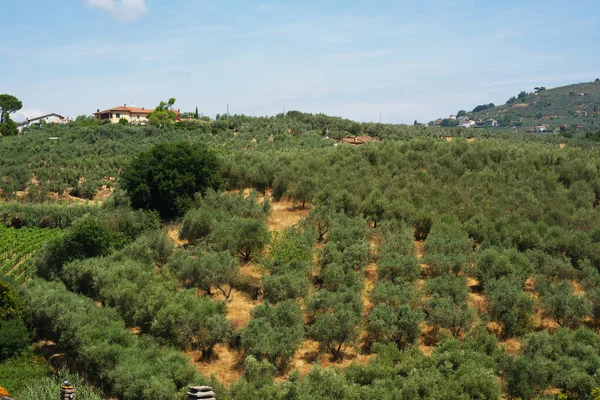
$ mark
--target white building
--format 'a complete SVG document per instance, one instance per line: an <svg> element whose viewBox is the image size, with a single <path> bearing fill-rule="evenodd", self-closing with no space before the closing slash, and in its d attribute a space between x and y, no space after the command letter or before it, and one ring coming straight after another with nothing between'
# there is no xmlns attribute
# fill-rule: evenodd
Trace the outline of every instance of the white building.
<svg viewBox="0 0 600 400"><path fill-rule="evenodd" d="M34 126L36 127L40 127L42 123L53 124L64 124L70 122L64 116L54 113L49 114L34 118L29 118L18 126L19 132L26 127L30 127Z"/></svg>

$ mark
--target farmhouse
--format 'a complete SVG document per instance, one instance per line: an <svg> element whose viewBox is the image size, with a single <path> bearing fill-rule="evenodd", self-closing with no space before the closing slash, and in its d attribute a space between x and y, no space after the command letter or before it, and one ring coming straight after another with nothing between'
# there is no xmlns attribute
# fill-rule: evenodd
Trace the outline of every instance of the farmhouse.
<svg viewBox="0 0 600 400"><path fill-rule="evenodd" d="M39 117L33 118L29 118L18 126L19 131L27 127L40 127L42 123L53 124L60 124L69 123L68 119L60 115L55 113L50 113L52 114L47 114Z"/></svg>
<svg viewBox="0 0 600 400"><path fill-rule="evenodd" d="M130 123L139 124L144 125L148 123L148 115L155 110L149 109L133 107L128 107L126 103L125 105L115 107L102 111L98 110L94 114L96 119L109 121L112 123L117 123L122 119ZM180 110L172 110L176 115L176 120L181 121L181 114Z"/></svg>
<svg viewBox="0 0 600 400"><path fill-rule="evenodd" d="M154 110L152 109L139 108L133 107L129 107L125 104L126 105L114 107L103 111L98 110L94 113L95 117L100 120L108 120L112 123L118 123L122 118L128 122L133 123L145 124L148 122L147 118L148 114Z"/></svg>

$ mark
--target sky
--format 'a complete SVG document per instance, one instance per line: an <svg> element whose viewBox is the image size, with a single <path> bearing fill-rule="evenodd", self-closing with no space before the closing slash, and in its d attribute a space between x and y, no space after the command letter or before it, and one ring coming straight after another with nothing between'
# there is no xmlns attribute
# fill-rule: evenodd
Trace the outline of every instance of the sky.
<svg viewBox="0 0 600 400"><path fill-rule="evenodd" d="M229 108L231 114L272 115L291 110L340 116L359 121L380 121L391 123L425 122L485 103L501 104L522 90L531 91L537 86L553 87L600 78L600 10L596 0L562 1L521 0L486 1L448 0L394 1L288 0L282 1L126 0L0 0L7 3L0 10L0 93L10 93L24 102L17 120L53 112L72 117L124 104L150 108L171 97L177 98L176 108L192 112L197 106L200 113L213 117Z"/></svg>

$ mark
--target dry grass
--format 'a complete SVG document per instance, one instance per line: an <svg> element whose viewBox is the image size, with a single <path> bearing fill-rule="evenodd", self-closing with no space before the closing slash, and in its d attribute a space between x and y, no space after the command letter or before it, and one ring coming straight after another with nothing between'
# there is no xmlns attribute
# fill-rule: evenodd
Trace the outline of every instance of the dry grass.
<svg viewBox="0 0 600 400"><path fill-rule="evenodd" d="M217 344L214 349L215 358L209 361L201 360L201 351L193 351L184 353L190 360L193 365L204 375L209 377L214 375L220 383L229 385L236 381L242 376L243 372L239 366L242 362L242 355L239 351L233 350L222 344Z"/></svg>
<svg viewBox="0 0 600 400"><path fill-rule="evenodd" d="M182 247L186 246L189 242L182 240L180 240L179 235L179 234L181 227L178 225L172 225L167 228L167 233L168 237L172 240L175 245L175 247Z"/></svg>
<svg viewBox="0 0 600 400"><path fill-rule="evenodd" d="M418 345L420 350L426 355L430 355L434 352L438 339L434 332L434 328L425 323L421 323L421 334L418 341Z"/></svg>
<svg viewBox="0 0 600 400"><path fill-rule="evenodd" d="M239 329L248 325L250 318L250 313L254 308L263 303L260 301L255 301L250 298L250 296L233 288L230 297L227 301L227 318L231 323L234 329ZM216 292L212 299L217 300L226 300L220 292Z"/></svg>
<svg viewBox="0 0 600 400"><path fill-rule="evenodd" d="M333 360L330 354L322 350L317 342L307 339L295 354L290 364L290 371L298 370L301 376L306 376L309 372L311 368L317 364L323 367L333 367L343 369L354 363L363 365L368 363L376 357L374 354L361 354L357 347L343 347L343 356L338 360ZM278 378L278 380L286 379L285 375Z"/></svg>
<svg viewBox="0 0 600 400"><path fill-rule="evenodd" d="M471 292L467 301L469 307L475 310L478 315L488 311L488 300L480 293L475 293Z"/></svg>
<svg viewBox="0 0 600 400"><path fill-rule="evenodd" d="M377 265L373 263L367 266L365 273L365 280L362 295L364 305L365 313L370 312L372 305L370 301L370 295L377 281Z"/></svg>
<svg viewBox="0 0 600 400"><path fill-rule="evenodd" d="M511 338L504 341L500 342L500 345L502 345L506 346L506 349L509 354L519 354L519 353L521 349L522 343L519 339L515 338Z"/></svg>
<svg viewBox="0 0 600 400"><path fill-rule="evenodd" d="M577 296L585 296L585 291L579 282L572 280L571 282L573 286L573 294Z"/></svg>
<svg viewBox="0 0 600 400"><path fill-rule="evenodd" d="M291 200L280 200L271 204L271 210L268 217L268 231L282 231L295 225L309 214L309 209L304 209L298 208Z"/></svg>
<svg viewBox="0 0 600 400"><path fill-rule="evenodd" d="M99 205L100 204L101 204L108 199L113 192L114 190L113 188L109 188L105 185L104 185L99 189L98 189L96 194L94 197L94 201L97 201Z"/></svg>
<svg viewBox="0 0 600 400"><path fill-rule="evenodd" d="M421 259L423 257L424 253L424 242L422 241L414 241L413 243L416 250L416 255L418 259Z"/></svg>

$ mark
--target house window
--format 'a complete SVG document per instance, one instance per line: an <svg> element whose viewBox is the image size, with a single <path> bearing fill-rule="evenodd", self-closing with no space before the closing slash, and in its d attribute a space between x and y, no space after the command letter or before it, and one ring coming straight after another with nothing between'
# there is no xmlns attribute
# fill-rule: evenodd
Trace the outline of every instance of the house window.
<svg viewBox="0 0 600 400"><path fill-rule="evenodd" d="M120 119L120 114L117 113L116 116L117 119Z"/></svg>
<svg viewBox="0 0 600 400"><path fill-rule="evenodd" d="M138 113L137 118L138 119L140 119L140 115Z"/></svg>

